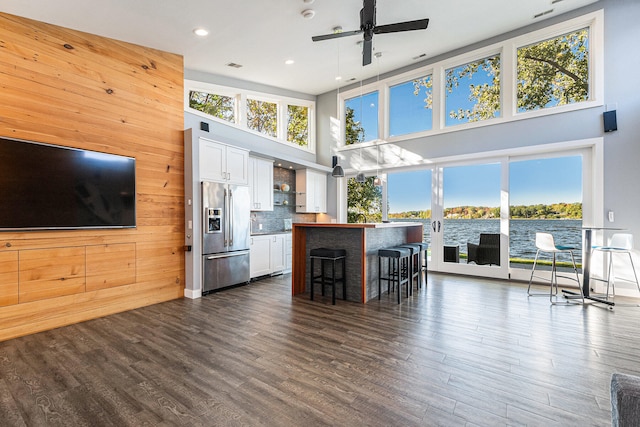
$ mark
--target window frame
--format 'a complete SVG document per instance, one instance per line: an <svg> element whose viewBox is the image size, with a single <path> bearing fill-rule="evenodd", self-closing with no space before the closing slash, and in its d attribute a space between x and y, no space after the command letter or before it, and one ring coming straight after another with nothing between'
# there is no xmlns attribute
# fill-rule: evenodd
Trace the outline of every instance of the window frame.
<svg viewBox="0 0 640 427"><path fill-rule="evenodd" d="M477 49L400 74L367 84L362 84L338 93L338 116L340 120L340 137L335 151L346 151L368 146L387 143L395 143L407 140L487 126L491 126L514 121L604 106L604 12L599 10L575 18ZM589 31L589 97L586 101L522 112L517 112L517 48L560 36L587 27ZM446 70L489 57L497 54L500 55L500 88L501 98L500 115L492 119L446 126L446 90L445 86ZM433 129L389 137L389 108L388 95L390 86L402 83L426 75L431 75L433 82L432 92L433 100L432 116L433 120ZM375 91L379 92L379 102L378 139L347 146L345 142L345 100L356 96Z"/></svg>
<svg viewBox="0 0 640 427"><path fill-rule="evenodd" d="M184 111L207 119L211 121L235 128L242 131L303 151L315 154L316 150L315 139L316 135L315 114L316 102L310 100L281 96L260 92L189 80L184 80ZM203 92L231 97L235 99L234 115L236 119L234 123L212 116L189 106L189 95L191 91ZM246 108L247 98L264 102L275 103L277 107L277 136L275 137L247 128L247 112ZM300 107L306 107L308 111L308 142L306 147L287 140L287 111L289 105Z"/></svg>

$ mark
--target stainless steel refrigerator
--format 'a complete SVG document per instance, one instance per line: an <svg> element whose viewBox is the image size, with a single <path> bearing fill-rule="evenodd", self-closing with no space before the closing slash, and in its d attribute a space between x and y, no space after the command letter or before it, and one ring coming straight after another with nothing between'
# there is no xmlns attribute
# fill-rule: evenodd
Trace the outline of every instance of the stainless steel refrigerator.
<svg viewBox="0 0 640 427"><path fill-rule="evenodd" d="M249 190L248 186L226 184L222 183L203 181L201 185L202 189L203 227L202 245L203 251L203 294L226 287L250 281L249 247L250 239L250 209Z"/></svg>

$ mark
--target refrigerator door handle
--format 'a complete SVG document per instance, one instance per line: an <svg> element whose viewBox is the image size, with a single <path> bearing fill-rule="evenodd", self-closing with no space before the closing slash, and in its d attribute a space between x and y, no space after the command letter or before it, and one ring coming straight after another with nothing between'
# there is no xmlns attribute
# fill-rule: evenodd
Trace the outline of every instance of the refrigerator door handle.
<svg viewBox="0 0 640 427"><path fill-rule="evenodd" d="M233 242L234 236L233 237L234 223L234 215L233 217L234 207L233 194L232 190L229 190L229 246L233 246Z"/></svg>
<svg viewBox="0 0 640 427"><path fill-rule="evenodd" d="M237 251L235 252L230 252L217 255L214 255L206 256L206 260L212 260L216 259L232 257L239 256L243 256L249 254L249 251Z"/></svg>
<svg viewBox="0 0 640 427"><path fill-rule="evenodd" d="M228 239L229 221L229 217L228 213L229 213L227 188L224 191L224 205L225 223L223 227L224 233L223 237L224 239L224 246L227 247L228 245Z"/></svg>

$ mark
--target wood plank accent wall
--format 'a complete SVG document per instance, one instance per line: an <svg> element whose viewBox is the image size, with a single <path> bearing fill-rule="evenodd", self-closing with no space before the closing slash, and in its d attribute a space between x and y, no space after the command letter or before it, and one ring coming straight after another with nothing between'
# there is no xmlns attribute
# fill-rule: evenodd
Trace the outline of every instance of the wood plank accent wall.
<svg viewBox="0 0 640 427"><path fill-rule="evenodd" d="M34 141L135 157L137 181L137 229L12 232L0 232L0 341L147 305L182 297L184 292L184 227L183 62L181 56L14 16L0 13L0 136Z"/></svg>

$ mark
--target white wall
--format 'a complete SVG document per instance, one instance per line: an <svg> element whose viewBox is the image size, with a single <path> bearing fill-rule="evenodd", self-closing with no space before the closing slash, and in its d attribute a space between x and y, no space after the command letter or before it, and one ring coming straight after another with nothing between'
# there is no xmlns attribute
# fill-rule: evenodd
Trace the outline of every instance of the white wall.
<svg viewBox="0 0 640 427"><path fill-rule="evenodd" d="M504 123L409 140L397 143L394 148L421 158L434 158L463 155L484 151L499 150L596 138L604 138L604 173L600 178L604 191L604 201L600 215L606 219L606 212L612 209L615 213L615 222L603 224L628 229L640 241L640 192L636 188L640 179L640 80L635 75L640 69L640 56L637 52L637 44L640 38L640 2L635 0L602 0L584 8L468 47L397 71L397 74L467 52L597 10L604 9L604 50L605 54L604 75L604 106L559 114ZM318 152L331 152L331 147L321 146L331 140L331 120L336 117L337 104L335 91L317 96L318 122ZM607 133L603 131L602 113L614 104L617 111L618 131ZM347 166L359 162L359 151L341 153ZM365 152L365 161L375 162L375 151ZM355 87L360 83L341 89L341 92ZM395 74L390 73L380 77L385 78Z"/></svg>

